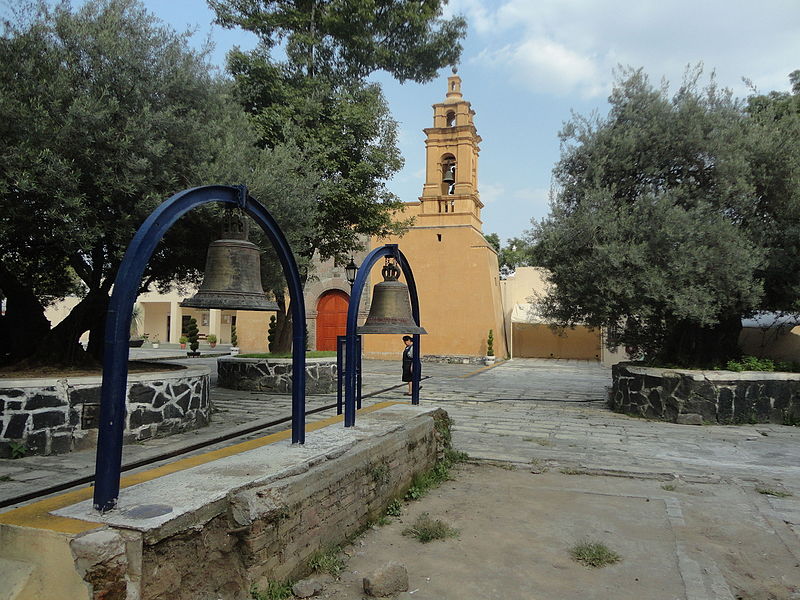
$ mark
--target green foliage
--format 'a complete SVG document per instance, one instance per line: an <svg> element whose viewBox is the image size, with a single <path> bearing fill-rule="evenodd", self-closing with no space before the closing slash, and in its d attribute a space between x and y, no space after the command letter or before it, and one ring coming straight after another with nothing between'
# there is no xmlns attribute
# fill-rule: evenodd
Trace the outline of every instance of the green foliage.
<svg viewBox="0 0 800 600"><path fill-rule="evenodd" d="M179 342L180 344L184 344L188 343L188 339L186 336L182 336L179 338Z"/></svg>
<svg viewBox="0 0 800 600"><path fill-rule="evenodd" d="M11 459L17 459L25 457L27 455L28 449L24 443L11 441L9 443L9 447L11 451Z"/></svg>
<svg viewBox="0 0 800 600"><path fill-rule="evenodd" d="M670 99L664 89L652 87L643 71L626 70L614 86L607 118L575 116L562 130L562 156L554 171L558 186L550 215L532 229L531 240L536 246L537 262L548 269L551 289L539 306L543 316L561 328L581 324L607 328L610 342L668 363L695 366L719 365L736 355L742 316L760 310L791 310L800 295L800 253L792 250L800 241L800 186L794 184L800 176L800 156L780 150L800 144L800 118L796 112L777 119L773 107L769 117L748 115L745 105L711 82L700 90L700 70L689 73L678 92Z"/></svg>
<svg viewBox="0 0 800 600"><path fill-rule="evenodd" d="M597 568L620 562L621 556L608 548L604 543L586 540L579 543L570 549L570 554L574 560L588 566Z"/></svg>
<svg viewBox="0 0 800 600"><path fill-rule="evenodd" d="M179 190L206 183L232 137L242 147L235 158L245 157L241 169L253 167L245 148L253 139L242 111L228 93L231 84L215 79L204 55L188 48L188 35L178 35L148 14L136 0L89 0L74 9L69 3L33 2L12 21L3 21L0 43L0 121L4 150L0 155L0 200L4 209L0 227L0 285L19 314L13 318L23 335L48 303L67 294L83 295L83 301L50 335L37 338L38 347L27 348L43 359L69 364L79 360L77 339L89 330L89 349L100 358L107 299L125 249L137 228L159 203ZM195 280L213 230L212 207L190 211L167 233L144 269L143 283L164 286L170 282ZM16 340L3 339L3 346L16 348Z"/></svg>
<svg viewBox="0 0 800 600"><path fill-rule="evenodd" d="M370 470L370 474L373 480L376 484L383 485L390 481L390 471L388 465L384 463L382 463L375 466Z"/></svg>
<svg viewBox="0 0 800 600"><path fill-rule="evenodd" d="M292 597L292 586L290 582L276 582L270 581L266 590L260 590L257 586L253 585L250 590L250 595L253 600L285 600Z"/></svg>
<svg viewBox="0 0 800 600"><path fill-rule="evenodd" d="M738 372L747 371L784 372L796 372L800 371L800 364L783 361L777 361L767 358L760 358L752 356L745 356L740 359L727 361L725 368L726 370Z"/></svg>
<svg viewBox="0 0 800 600"><path fill-rule="evenodd" d="M433 468L426 472L416 474L413 478L411 485L407 491L405 497L406 500L416 500L424 496L432 489L440 485L445 481L450 480L450 470L454 465L467 459L467 455L462 452L452 451L451 449L447 449L444 454L443 458L439 460Z"/></svg>
<svg viewBox="0 0 800 600"><path fill-rule="evenodd" d="M199 345L199 332L196 319L193 317L191 317L188 323L186 331L186 336L188 340L190 348L192 352L197 352Z"/></svg>
<svg viewBox="0 0 800 600"><path fill-rule="evenodd" d="M399 517L402 513L402 502L398 499L394 499L388 506L386 510L386 515L395 517Z"/></svg>
<svg viewBox="0 0 800 600"><path fill-rule="evenodd" d="M8 475L2 475L4 476L0 476L0 482L9 482L14 480Z"/></svg>
<svg viewBox="0 0 800 600"><path fill-rule="evenodd" d="M214 334L209 334L206 339L208 343L216 343L217 341L217 336Z"/></svg>
<svg viewBox="0 0 800 600"><path fill-rule="evenodd" d="M271 354L274 349L275 340L277 328L277 323L275 315L271 315L270 317L268 329L268 334L267 338L268 342L268 349Z"/></svg>
<svg viewBox="0 0 800 600"><path fill-rule="evenodd" d="M422 543L427 543L431 541L457 536L459 532L443 521L438 519L435 520L430 517L428 513L422 513L416 520L413 526L403 530L402 534L408 536L414 537Z"/></svg>
<svg viewBox="0 0 800 600"><path fill-rule="evenodd" d="M500 278L505 279L514 273L517 267L532 266L535 264L535 248L530 239L529 235L509 239L505 246L501 246L499 237L496 233L492 233L485 236L486 239L498 254L498 264L500 272Z"/></svg>
<svg viewBox="0 0 800 600"><path fill-rule="evenodd" d="M216 11L218 23L226 27L238 26L257 34L267 51L281 45L288 59L284 68L293 77L322 77L331 79L362 80L376 70L385 70L401 82L408 80L422 83L432 80L441 66L457 64L462 50L460 40L466 35L466 24L463 18L456 16L446 20L441 18L445 1L433 0L422 3L411 3L400 0L392 0L370 3L359 0L321 0L311 3L294 3L284 2L256 3L239 0L210 0L209 5Z"/></svg>
<svg viewBox="0 0 800 600"><path fill-rule="evenodd" d="M231 330L231 343L233 347L237 347L238 345L238 339L236 327L235 325L232 325Z"/></svg>
<svg viewBox="0 0 800 600"><path fill-rule="evenodd" d="M341 548L338 546L334 546L317 552L308 560L308 567L314 572L325 573L337 578L346 565L341 554Z"/></svg>
<svg viewBox="0 0 800 600"><path fill-rule="evenodd" d="M487 341L487 355L490 356L494 356L494 352L493 343L494 341L493 330L490 329L488 334Z"/></svg>

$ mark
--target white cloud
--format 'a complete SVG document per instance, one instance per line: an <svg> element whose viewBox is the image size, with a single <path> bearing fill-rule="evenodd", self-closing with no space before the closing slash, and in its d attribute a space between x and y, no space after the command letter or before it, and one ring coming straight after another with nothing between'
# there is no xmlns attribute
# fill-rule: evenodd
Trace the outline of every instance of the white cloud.
<svg viewBox="0 0 800 600"><path fill-rule="evenodd" d="M715 70L722 85L732 87L736 93L746 93L740 78L749 77L763 90L788 89L788 73L800 66L800 3L795 0L769 0L759 3L742 0L672 0L617 0L612 3L587 0L510 0L499 2L472 0L453 0L451 11L465 13L471 28L465 59L475 64L505 70L508 78L536 92L562 96L576 93L586 97L605 96L612 80L612 70L617 64L644 67L657 83L664 75L675 88L681 79L686 65L702 62L708 71Z"/></svg>
<svg viewBox="0 0 800 600"><path fill-rule="evenodd" d="M505 194L505 187L503 184L485 183L479 183L479 190L480 198L484 205L492 204L502 199Z"/></svg>

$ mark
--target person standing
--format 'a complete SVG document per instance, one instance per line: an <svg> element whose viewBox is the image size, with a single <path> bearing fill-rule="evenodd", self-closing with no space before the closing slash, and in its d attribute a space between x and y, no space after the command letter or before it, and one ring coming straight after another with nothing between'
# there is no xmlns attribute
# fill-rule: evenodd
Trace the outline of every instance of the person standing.
<svg viewBox="0 0 800 600"><path fill-rule="evenodd" d="M411 336L403 336L402 339L405 345L402 355L402 381L408 383L408 391L403 394L405 395L412 396L412 385L413 375L412 371L413 359L413 340Z"/></svg>

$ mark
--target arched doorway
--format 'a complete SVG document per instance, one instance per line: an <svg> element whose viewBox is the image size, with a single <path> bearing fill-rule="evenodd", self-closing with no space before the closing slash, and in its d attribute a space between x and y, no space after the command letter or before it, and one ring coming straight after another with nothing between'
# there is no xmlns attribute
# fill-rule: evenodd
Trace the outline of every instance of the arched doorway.
<svg viewBox="0 0 800 600"><path fill-rule="evenodd" d="M344 292L337 290L330 290L320 297L317 308L316 349L322 351L326 350L333 351L337 350L336 342L339 335L345 335L349 296Z"/></svg>

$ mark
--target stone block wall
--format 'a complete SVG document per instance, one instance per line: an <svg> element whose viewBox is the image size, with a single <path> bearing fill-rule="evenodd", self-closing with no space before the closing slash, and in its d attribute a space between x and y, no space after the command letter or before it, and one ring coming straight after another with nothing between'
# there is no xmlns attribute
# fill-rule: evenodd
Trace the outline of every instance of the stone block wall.
<svg viewBox="0 0 800 600"><path fill-rule="evenodd" d="M221 357L218 361L218 385L225 388L249 391L258 391L277 394L289 394L292 390L292 359ZM311 395L332 393L336 391L337 381L337 368L336 359L318 358L306 359L306 393Z"/></svg>
<svg viewBox="0 0 800 600"><path fill-rule="evenodd" d="M468 364L483 365L485 360L484 356L451 355L450 355L423 355L421 358L421 362L448 364Z"/></svg>
<svg viewBox="0 0 800 600"><path fill-rule="evenodd" d="M622 363L612 366L613 385L609 404L613 411L673 422L698 424L703 423L736 424L755 423L800 424L800 374L790 373L700 371L644 367Z"/></svg>
<svg viewBox="0 0 800 600"><path fill-rule="evenodd" d="M22 444L27 454L57 454L92 446L96 442L99 417L99 408L102 379L98 377L73 377L61 379L0 379L0 457L11 457L13 444ZM125 440L140 440L159 435L200 427L208 424L211 410L209 398L209 369L194 368L178 371L129 375L127 386Z"/></svg>

